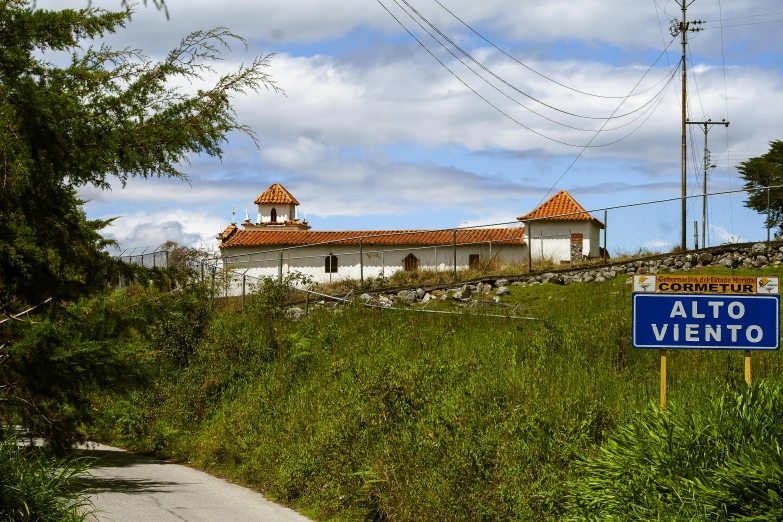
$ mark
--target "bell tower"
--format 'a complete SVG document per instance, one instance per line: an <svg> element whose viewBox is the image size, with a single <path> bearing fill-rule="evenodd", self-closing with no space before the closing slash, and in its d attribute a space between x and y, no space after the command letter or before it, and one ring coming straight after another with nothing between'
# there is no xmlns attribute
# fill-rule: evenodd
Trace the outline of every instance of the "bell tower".
<svg viewBox="0 0 783 522"><path fill-rule="evenodd" d="M292 194L279 183L275 183L253 201L257 206L257 218L255 222L251 222L246 210L246 219L242 224L245 229L306 230L311 229L306 221L300 221L297 216L297 208L300 204Z"/></svg>

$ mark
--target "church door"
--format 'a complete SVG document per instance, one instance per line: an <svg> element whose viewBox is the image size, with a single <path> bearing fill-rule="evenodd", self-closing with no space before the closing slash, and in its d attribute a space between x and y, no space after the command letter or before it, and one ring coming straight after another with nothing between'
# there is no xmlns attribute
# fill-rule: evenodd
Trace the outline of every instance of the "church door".
<svg viewBox="0 0 783 522"><path fill-rule="evenodd" d="M412 254L410 254L403 259L403 264L404 270L409 272L414 271L418 269L420 265L419 259Z"/></svg>

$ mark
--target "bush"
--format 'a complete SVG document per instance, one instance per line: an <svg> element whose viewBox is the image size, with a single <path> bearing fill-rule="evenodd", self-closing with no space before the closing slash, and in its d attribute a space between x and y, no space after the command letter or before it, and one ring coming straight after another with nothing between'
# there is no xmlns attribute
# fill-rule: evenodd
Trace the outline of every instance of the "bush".
<svg viewBox="0 0 783 522"><path fill-rule="evenodd" d="M783 388L779 382L761 382L741 392L726 392L704 405L690 404L685 408L671 404L664 413L652 406L632 422L618 429L596 455L583 462L581 477L572 484L575 518L593 520L783 520L783 452L779 443L783 433Z"/></svg>
<svg viewBox="0 0 783 522"><path fill-rule="evenodd" d="M90 503L74 486L74 479L86 471L88 461L78 458L56 458L36 448L28 448L20 446L17 438L10 433L0 433L0 521L17 522L61 522L84 521L90 514Z"/></svg>

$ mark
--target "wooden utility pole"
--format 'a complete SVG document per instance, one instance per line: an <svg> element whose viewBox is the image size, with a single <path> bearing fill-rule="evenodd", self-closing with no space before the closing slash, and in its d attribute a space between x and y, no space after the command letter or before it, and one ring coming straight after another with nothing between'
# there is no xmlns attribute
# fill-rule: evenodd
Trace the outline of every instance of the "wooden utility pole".
<svg viewBox="0 0 783 522"><path fill-rule="evenodd" d="M712 167L709 163L709 153L707 145L707 137L709 131L713 125L724 125L728 127L730 122L723 119L719 122L712 122L710 118L707 121L699 122L686 121L686 124L698 125L703 127L702 129L704 133L704 162L703 166L704 170L702 212L702 248L706 248L706 212L707 202L706 198L707 192L707 183L708 169Z"/></svg>
<svg viewBox="0 0 783 522"><path fill-rule="evenodd" d="M700 25L704 22L702 21L687 22L687 8L696 0L691 0L689 3L685 0L680 1L676 0L682 11L682 21L672 25L671 30L672 36L680 35L681 39L682 51L681 63L682 71L682 109L681 120L682 118L681 154L681 246L683 250L687 250L687 230L686 232L687 204L686 200L687 194L687 181L686 177L687 173L686 148L687 90L686 58L687 50L687 32L697 32L703 30L701 27L690 27L691 24Z"/></svg>

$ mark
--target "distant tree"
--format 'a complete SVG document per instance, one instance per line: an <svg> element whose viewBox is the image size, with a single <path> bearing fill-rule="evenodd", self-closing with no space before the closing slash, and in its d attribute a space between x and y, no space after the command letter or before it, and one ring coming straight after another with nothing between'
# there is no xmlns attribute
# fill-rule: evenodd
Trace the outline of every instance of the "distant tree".
<svg viewBox="0 0 783 522"><path fill-rule="evenodd" d="M76 345L52 339L78 339L87 343L90 336L53 334L62 322L53 318L81 298L102 290L118 268L103 250L110 243L99 233L111 220L88 220L76 190L87 185L107 190L114 179L124 185L129 178L170 177L187 179L180 167L194 152L220 157L229 133L237 131L256 139L251 129L239 122L231 104L231 95L265 88L282 93L265 71L272 55L256 57L251 64L218 78L212 87L186 90L180 85L204 81L231 42L246 43L224 27L190 34L161 63L150 59L136 49L112 49L105 45L89 46L85 43L123 28L132 11L109 12L93 8L53 11L37 9L27 0L0 0L0 423L18 399L26 401L28 411L39 411L35 398L46 391L35 376L47 374L48 385L55 386L68 403L67 387L80 379L96 377L100 368L85 366L101 358L100 351L91 350L89 359L68 363ZM32 328L32 315L52 326L50 332ZM56 51L69 63L59 66L48 59ZM47 345L46 357L34 353L37 346ZM51 399L47 418L60 418L52 413ZM36 340L27 335L35 330Z"/></svg>
<svg viewBox="0 0 783 522"><path fill-rule="evenodd" d="M751 191L744 206L751 208L764 215L768 226L773 229L778 228L777 235L783 235L783 189L774 188L769 191L769 215L766 219L768 208L767 190L760 190L766 187L783 185L783 142L778 140L770 142L770 150L762 156L751 158L740 163L737 168L745 182L744 189Z"/></svg>

